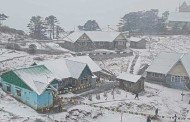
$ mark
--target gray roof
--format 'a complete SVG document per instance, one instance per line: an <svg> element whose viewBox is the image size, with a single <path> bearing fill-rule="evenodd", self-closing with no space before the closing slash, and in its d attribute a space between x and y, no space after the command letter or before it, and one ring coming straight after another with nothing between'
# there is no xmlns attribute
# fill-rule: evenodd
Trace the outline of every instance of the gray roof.
<svg viewBox="0 0 190 122"><path fill-rule="evenodd" d="M190 13L188 12L172 12L174 13L170 13L168 19L168 21L183 22L190 22Z"/></svg>
<svg viewBox="0 0 190 122"><path fill-rule="evenodd" d="M157 73L166 74L180 61L181 61L189 76L190 76L190 54L173 53L170 53L162 52L151 64L146 71L147 72L153 72Z"/></svg>

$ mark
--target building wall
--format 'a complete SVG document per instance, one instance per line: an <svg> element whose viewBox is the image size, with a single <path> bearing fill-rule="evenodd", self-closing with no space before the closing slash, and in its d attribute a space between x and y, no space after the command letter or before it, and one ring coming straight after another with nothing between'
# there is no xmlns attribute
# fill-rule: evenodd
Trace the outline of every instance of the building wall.
<svg viewBox="0 0 190 122"><path fill-rule="evenodd" d="M75 51L75 47L74 43L66 41L63 43L59 43L60 46L66 49L68 49L72 51Z"/></svg>
<svg viewBox="0 0 190 122"><path fill-rule="evenodd" d="M86 66L82 72L79 78L78 79L70 78L63 79L63 81L59 82L59 90L63 90L64 88L68 88L69 86L74 88L77 87L77 88L83 85L91 84L92 82L92 74L89 68L89 67Z"/></svg>
<svg viewBox="0 0 190 122"><path fill-rule="evenodd" d="M126 49L127 48L126 45L127 41L125 40L117 40L119 41L116 40L112 43L114 43L114 48L119 49Z"/></svg>
<svg viewBox="0 0 190 122"><path fill-rule="evenodd" d="M160 83L164 82L165 84L166 80L166 76L164 74L160 74L163 76L161 77L155 77L153 76L153 72L147 72L146 79L146 81L151 82L162 82Z"/></svg>
<svg viewBox="0 0 190 122"><path fill-rule="evenodd" d="M49 106L53 106L53 91L51 90L46 90L43 94L39 95L37 95L37 105L38 103L37 108L39 110L45 108Z"/></svg>
<svg viewBox="0 0 190 122"><path fill-rule="evenodd" d="M179 12L190 12L190 6L189 6L185 3L183 3L179 8Z"/></svg>
<svg viewBox="0 0 190 122"><path fill-rule="evenodd" d="M114 48L119 49L126 49L127 47L126 46L127 40L123 34L121 34L117 37L116 38L113 43L114 43Z"/></svg>
<svg viewBox="0 0 190 122"><path fill-rule="evenodd" d="M75 43L67 42L66 40L64 44L61 44L62 46L63 47L70 50L79 52L82 51L91 51L97 49L116 49L114 48L119 49L126 49L126 43L127 41L123 35L121 33L114 41L110 42L110 40L101 41L97 41L99 40L93 42L85 33L84 35L82 35Z"/></svg>
<svg viewBox="0 0 190 122"><path fill-rule="evenodd" d="M98 41L94 42L96 50L97 49L114 49L114 43L113 42L105 41L107 40L103 41Z"/></svg>
<svg viewBox="0 0 190 122"><path fill-rule="evenodd" d="M20 100L24 103L28 105L33 108L33 109L38 110L44 107L47 107L47 106L45 106L45 102L48 106L47 102L47 92L42 93L44 94L38 95L32 90L13 72L11 71L9 72L8 72L2 75L2 82L3 90L7 92L8 92L7 90L7 86L8 84L11 88L11 90L10 94L11 94L16 98ZM52 84L56 89L58 85L57 86L57 81L53 81ZM17 94L16 90L19 89L21 90L21 96L17 95ZM50 105L53 104L53 96L51 97L50 95ZM52 89L51 92L53 92Z"/></svg>
<svg viewBox="0 0 190 122"><path fill-rule="evenodd" d="M168 74L180 76L188 76L188 75L184 67L181 62L178 62L175 67L174 66Z"/></svg>
<svg viewBox="0 0 190 122"><path fill-rule="evenodd" d="M119 83L120 87L121 88L130 92L137 93L139 93L144 90L144 81L145 80L141 79L137 82L135 83L127 81L126 81L119 79Z"/></svg>
<svg viewBox="0 0 190 122"><path fill-rule="evenodd" d="M130 43L130 47L133 48L142 49L146 49L146 40L142 39L141 41L137 42L135 42L131 41Z"/></svg>
<svg viewBox="0 0 190 122"><path fill-rule="evenodd" d="M166 76L163 74L162 73L163 77L157 78L158 77L153 77L152 72L147 72L146 79L146 81L155 83L165 85L172 88L179 89L185 89L186 85L189 89L190 87L190 82L189 77L185 78L187 79L181 82L173 82L172 80L172 76L171 74L167 74ZM175 70L171 72L177 73L175 71L177 70ZM176 66L179 67L181 66Z"/></svg>
<svg viewBox="0 0 190 122"><path fill-rule="evenodd" d="M185 85L186 85L184 81L182 82L172 82L171 80L171 76L169 73L166 77L166 82L167 86L172 87L170 88L181 89L185 89Z"/></svg>
<svg viewBox="0 0 190 122"><path fill-rule="evenodd" d="M17 86L6 82L4 81L2 81L2 86L3 90L7 92L7 87L5 86L10 85L11 87L11 91L10 93L16 98L20 100L24 103L28 105L34 109L37 110L37 94L34 92L30 90L23 88ZM16 88L22 89L21 90L21 96L18 96L16 93Z"/></svg>
<svg viewBox="0 0 190 122"><path fill-rule="evenodd" d="M190 29L190 22L186 22L174 21L169 21L168 26L173 29L183 29L185 27L188 29Z"/></svg>

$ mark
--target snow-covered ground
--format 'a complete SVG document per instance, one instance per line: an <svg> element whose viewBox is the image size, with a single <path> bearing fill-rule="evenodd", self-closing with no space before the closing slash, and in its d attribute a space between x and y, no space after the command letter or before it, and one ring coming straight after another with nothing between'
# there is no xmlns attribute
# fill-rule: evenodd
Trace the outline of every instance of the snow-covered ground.
<svg viewBox="0 0 190 122"><path fill-rule="evenodd" d="M31 55L27 53L19 51L15 51L7 49L0 49L0 74L3 71L9 70L9 69L21 67L28 66L34 63L35 62L37 62L43 60L51 59L62 58L71 57L72 55L68 53L66 53L62 55L51 55L43 54Z"/></svg>
<svg viewBox="0 0 190 122"><path fill-rule="evenodd" d="M94 93L92 97L92 101L88 101L88 96L84 97L80 96L82 94L76 94L83 98L83 102L95 104L99 106L114 107L124 110L128 110L136 112L141 112L149 114L154 114L155 109L158 108L160 115L166 115L173 116L177 113L177 116L186 117L190 118L190 114L189 112L190 108L188 103L190 99L190 91L185 91L184 101L181 101L181 91L173 89L167 88L163 86L147 83L145 83L145 90L140 96L140 100L135 100L133 94L120 90L120 94L115 93L115 100L111 94L111 91L107 91L107 98L103 96L104 92L100 94L100 100L97 100ZM121 114L110 111L105 110L101 110L97 108L93 108L89 106L83 105L76 105L68 108L68 112L64 112L57 114L51 114L49 119L45 114L39 114L35 111L29 107L17 101L13 98L7 95L0 89L0 93L6 96L0 99L0 122L5 122L9 121L13 122L34 121L52 121L54 120L65 121L67 117L67 122L76 122L75 118L80 122L85 122L85 120L88 122L103 122L107 121L112 122L120 122ZM97 61L98 64L103 68L113 72L117 75L122 72L126 72L130 73L137 74L140 68L141 68L146 64L150 64L155 57L162 51L171 52L186 53L190 52L190 36L147 36L147 49L132 49L134 52L134 56L117 58L107 60L103 61ZM42 60L49 59L53 59L63 57L68 57L72 56L71 54L55 55L44 55L40 54L36 55L30 55L26 53L22 52L9 50L5 49L0 49L0 71L5 71L11 68L19 67L28 66L35 62ZM122 118L124 122L145 122L147 117L136 115L123 114L123 118ZM51 48L63 50L55 43L50 42L44 43L46 48L47 45ZM162 119L154 122L172 122L172 120L168 119ZM67 94L66 97L71 97L77 95L71 94ZM38 49L43 49L44 46L37 45ZM180 122L189 122L190 120L180 120ZM9 35L3 35L4 38L10 38Z"/></svg>
<svg viewBox="0 0 190 122"><path fill-rule="evenodd" d="M130 57L126 57L110 59L105 61L97 61L98 64L103 68L108 69L117 75L122 72L130 72L131 67L130 63L131 64L133 60L135 55L139 55L137 62L134 67L134 71L133 74L137 74L140 67L141 68L147 64L149 65L155 58L160 52L167 52L186 53L190 53L190 36L178 35L176 36L145 36L146 39L147 37L146 49L132 49L134 52L134 56Z"/></svg>
<svg viewBox="0 0 190 122"><path fill-rule="evenodd" d="M119 89L115 90L114 95L114 100L111 91L107 91L107 97L104 97L104 93L100 93L100 100L97 100L95 94L92 94L92 101L88 101L88 96L83 97L83 102L90 104L94 104L98 106L101 106L113 108L117 108L120 110L126 110L134 112L140 112L154 115L155 109L158 108L159 110L159 115L166 116L173 116L177 113L177 116L189 118L190 116L189 112L190 108L188 103L190 99L190 91L184 91L185 96L183 101L181 101L181 91L154 84L149 83L145 83L145 91L139 95L139 100L134 99L135 95L124 91ZM3 122L10 120L16 121L17 122L26 120L35 121L35 119L39 119L43 121L49 121L54 120L65 121L72 122L76 122L75 118L80 122L84 120L87 122L103 122L107 121L112 122L120 122L121 116L120 112L116 112L105 110L99 108L95 108L85 105L75 105L69 108L67 112L63 112L56 114L50 114L50 119L48 119L47 115L43 114L39 114L35 111L29 107L17 101L13 98L7 95L0 89L0 93L6 96L0 99L0 120ZM134 115L123 113L123 121L134 122L142 122L146 121L146 117L139 115ZM164 118L166 119L155 120L152 122L171 122L173 119ZM190 120L179 120L182 122L189 122ZM67 97L69 95L64 95Z"/></svg>

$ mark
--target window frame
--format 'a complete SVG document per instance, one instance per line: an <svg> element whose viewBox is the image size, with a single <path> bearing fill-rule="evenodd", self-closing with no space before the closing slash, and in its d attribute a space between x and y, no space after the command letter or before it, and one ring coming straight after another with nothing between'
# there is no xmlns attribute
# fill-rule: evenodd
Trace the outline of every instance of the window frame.
<svg viewBox="0 0 190 122"><path fill-rule="evenodd" d="M16 95L20 97L21 97L21 90L22 92L21 88L19 88L15 87Z"/></svg>

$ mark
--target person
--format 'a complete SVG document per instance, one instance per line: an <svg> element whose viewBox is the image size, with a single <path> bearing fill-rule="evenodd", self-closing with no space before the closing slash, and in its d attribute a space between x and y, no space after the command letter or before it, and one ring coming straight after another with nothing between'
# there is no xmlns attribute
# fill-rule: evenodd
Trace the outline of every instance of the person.
<svg viewBox="0 0 190 122"><path fill-rule="evenodd" d="M147 122L151 122L151 119L150 114L147 119Z"/></svg>
<svg viewBox="0 0 190 122"><path fill-rule="evenodd" d="M136 93L135 98L136 100L136 98L139 99L138 94L139 93Z"/></svg>
<svg viewBox="0 0 190 122"><path fill-rule="evenodd" d="M158 107L155 111L155 115L157 118L158 114Z"/></svg>
<svg viewBox="0 0 190 122"><path fill-rule="evenodd" d="M176 113L174 117L174 122L176 122L177 118L177 117Z"/></svg>

